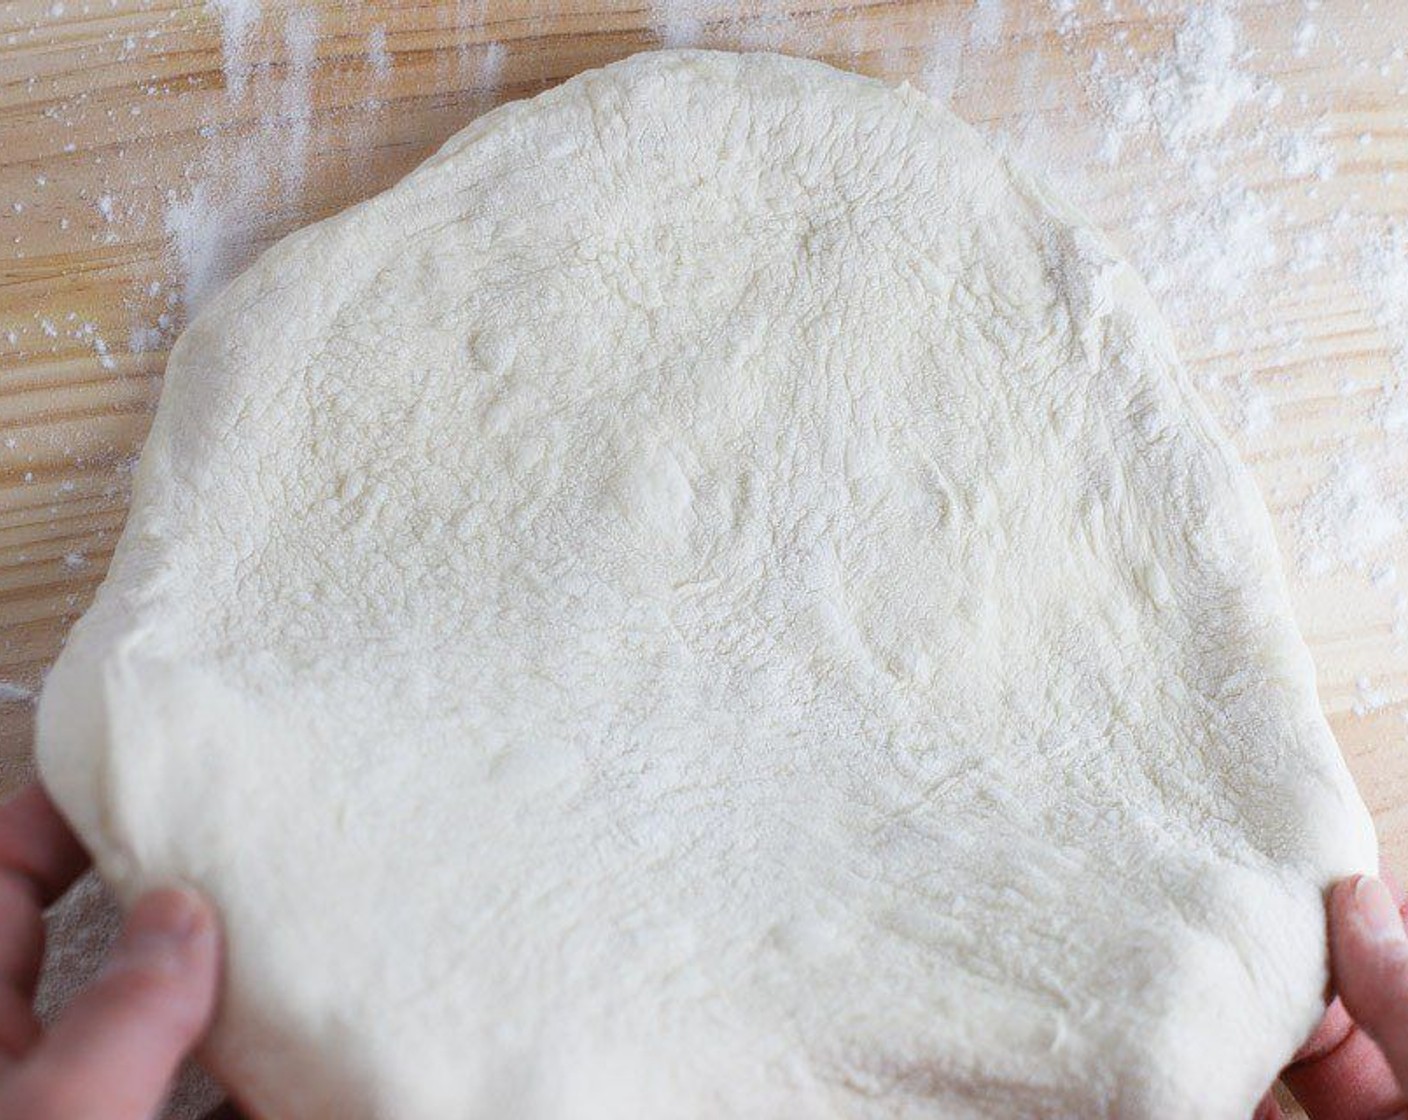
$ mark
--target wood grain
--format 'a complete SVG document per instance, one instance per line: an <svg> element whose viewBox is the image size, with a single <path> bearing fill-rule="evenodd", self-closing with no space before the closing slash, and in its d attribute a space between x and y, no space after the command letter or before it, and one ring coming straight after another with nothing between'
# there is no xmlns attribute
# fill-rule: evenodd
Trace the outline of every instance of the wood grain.
<svg viewBox="0 0 1408 1120"><path fill-rule="evenodd" d="M477 2L382 5L267 4L244 50L251 67L242 97L233 89L214 10L171 3L20 3L0 7L0 679L34 690L101 578L124 517L129 473L159 394L165 349L181 322L191 273L170 232L171 213L198 190L217 191L241 174L241 153L264 153L245 204L224 211L230 260L241 262L285 232L388 186L478 113L660 41L649 10L633 4ZM1392 218L1408 218L1408 66L1392 47L1408 41L1408 7L1396 0L1338 3L1320 5L1311 49L1296 51L1303 3L1243 3L1243 70L1282 92L1278 100L1243 107L1227 133L1243 145L1210 174L1253 191L1274 208L1277 244L1319 234L1326 242L1323 265L1267 272L1228 310L1174 316L1185 358L1256 472L1280 533L1298 616L1319 665L1323 703L1378 822L1389 859L1408 868L1408 758L1404 636L1393 631L1398 590L1353 568L1309 575L1299 560L1304 503L1348 449L1376 456L1385 494L1408 492L1408 463L1381 424L1382 390L1399 376L1373 298L1358 281L1361 254ZM1176 228L1201 196L1188 163L1154 135L1130 135L1114 162L1099 158L1110 115L1091 97L1100 61L1127 69L1166 58L1191 3L1078 5L1072 18L1043 2L1007 3L999 36L980 44L967 4L906 2L812 3L670 7L705 46L771 47L921 86L951 79L954 108L1071 191L1137 258L1152 229ZM22 700L0 703L0 789L28 773L33 705ZM1326 180L1286 174L1275 155L1281 138L1312 129L1337 166ZM1238 398L1264 393L1276 421L1258 432L1237 424ZM1395 562L1408 580L1408 545L1400 532L1376 550L1377 570ZM392 68L381 78L367 56L372 28L384 27ZM316 61L299 77L298 29L313 35ZM288 157L302 129L303 157ZM307 99L289 96L302 80Z"/></svg>

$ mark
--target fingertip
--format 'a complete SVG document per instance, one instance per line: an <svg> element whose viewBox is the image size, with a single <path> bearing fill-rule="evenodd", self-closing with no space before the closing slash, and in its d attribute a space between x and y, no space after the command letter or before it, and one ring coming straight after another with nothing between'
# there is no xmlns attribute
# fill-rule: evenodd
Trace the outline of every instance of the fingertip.
<svg viewBox="0 0 1408 1120"><path fill-rule="evenodd" d="M199 894L187 888L162 888L143 895L131 909L109 963L108 972L129 968L148 968L175 973L184 973L215 964L218 935L216 919L212 906Z"/></svg>
<svg viewBox="0 0 1408 1120"><path fill-rule="evenodd" d="M1376 877L1360 875L1337 885L1338 898L1332 898L1331 937L1353 946L1357 942L1380 947L1394 954L1408 947L1408 934L1405 930L1403 917L1389 888Z"/></svg>
<svg viewBox="0 0 1408 1120"><path fill-rule="evenodd" d="M1404 1102L1397 1079L1384 1048L1374 1039L1384 1038L1397 1061L1400 1041L1393 1023L1401 1013L1404 967L1393 964L1395 952L1368 936L1359 908L1360 897L1377 893L1371 877L1356 875L1336 882L1327 893L1328 931L1336 997L1322 1021L1281 1077L1310 1116L1346 1117L1399 1115Z"/></svg>
<svg viewBox="0 0 1408 1120"><path fill-rule="evenodd" d="M1328 907L1333 934L1337 921L1341 922L1352 918L1355 907L1356 893L1361 883L1373 878L1362 874L1356 874L1337 881L1331 889Z"/></svg>
<svg viewBox="0 0 1408 1120"><path fill-rule="evenodd" d="M1388 886L1374 876L1357 876L1337 884L1331 894L1329 933L1332 969L1340 998L1353 1019L1379 1044L1398 1078L1408 1076L1408 1016L1403 1015L1408 1003L1408 937L1400 909Z"/></svg>
<svg viewBox="0 0 1408 1120"><path fill-rule="evenodd" d="M102 981L127 988L134 1005L153 1004L152 1021L161 1022L175 1044L187 1046L202 1033L214 1012L219 968L219 931L214 909L200 894L186 887L156 889L141 897L132 908L102 975Z"/></svg>

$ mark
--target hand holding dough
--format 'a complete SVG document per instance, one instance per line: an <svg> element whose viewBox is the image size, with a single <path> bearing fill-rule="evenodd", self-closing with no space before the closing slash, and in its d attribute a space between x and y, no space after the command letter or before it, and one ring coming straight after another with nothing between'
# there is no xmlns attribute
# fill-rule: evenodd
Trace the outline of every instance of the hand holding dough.
<svg viewBox="0 0 1408 1120"><path fill-rule="evenodd" d="M1243 1118L1320 1015L1326 977L1323 892L1335 877L1375 867L1373 832L1318 708L1310 659L1291 619L1268 520L1251 481L1185 382L1163 323L1131 269L1079 215L918 94L791 58L682 52L639 56L481 118L391 191L282 241L214 302L177 344L112 572L52 673L40 710L44 777L123 896L175 879L208 891L226 921L230 969L211 1060L265 1120L524 1120L1087 1116Z"/></svg>

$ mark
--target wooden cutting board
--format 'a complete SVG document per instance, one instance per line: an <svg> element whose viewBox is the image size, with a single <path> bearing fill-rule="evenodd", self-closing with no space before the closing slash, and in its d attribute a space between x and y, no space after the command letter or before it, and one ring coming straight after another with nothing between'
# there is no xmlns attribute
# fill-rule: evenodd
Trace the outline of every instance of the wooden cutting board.
<svg viewBox="0 0 1408 1120"><path fill-rule="evenodd" d="M1408 870L1408 599L1408 535L1399 528L1398 494L1408 494L1408 437L1386 396L1408 359L1408 289L1397 304L1390 220L1408 215L1408 65L1393 44L1408 43L1408 6L1397 0L1241 3L1230 46L1188 18L1199 5L1172 0L840 3L659 4L462 0L458 3L282 4L229 0L216 7L124 0L21 0L0 6L0 680L0 791L29 773L34 691L72 623L91 599L124 521L129 473L159 395L165 351L192 303L270 239L386 187L488 107L661 42L786 50L928 89L1030 164L1050 173L1138 259L1174 261L1158 268L1186 360L1257 475L1280 534L1298 616L1320 669L1322 699L1395 864ZM1208 124L1232 101L1226 125Z"/></svg>

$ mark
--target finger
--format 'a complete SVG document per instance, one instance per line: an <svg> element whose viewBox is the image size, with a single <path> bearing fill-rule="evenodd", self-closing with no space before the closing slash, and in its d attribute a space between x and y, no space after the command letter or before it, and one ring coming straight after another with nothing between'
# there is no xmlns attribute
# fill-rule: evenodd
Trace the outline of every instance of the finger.
<svg viewBox="0 0 1408 1120"><path fill-rule="evenodd" d="M1367 1117L1383 1117L1401 1112L1408 1104L1381 1050L1355 1023L1338 998L1332 1002L1319 1026L1281 1078L1313 1120L1363 1120ZM1337 906L1341 905L1338 894L1350 884L1342 883L1330 895L1331 922ZM1395 899L1402 900L1402 894L1396 883L1385 874L1384 879Z"/></svg>
<svg viewBox="0 0 1408 1120"><path fill-rule="evenodd" d="M23 1057L40 1038L41 1028L30 1000L11 987L0 985L0 1076L4 1075L15 1061Z"/></svg>
<svg viewBox="0 0 1408 1120"><path fill-rule="evenodd" d="M1404 1103L1396 1081L1376 1044L1355 1025L1339 999L1331 1003L1321 1023L1290 1065L1282 1073L1282 1080L1313 1120L1362 1120L1369 1117L1385 1117L1400 1110Z"/></svg>
<svg viewBox="0 0 1408 1120"><path fill-rule="evenodd" d="M1330 939L1332 968L1338 992L1348 1014L1377 1043L1400 1087L1408 1080L1408 938L1402 913L1386 886L1373 877L1360 877L1337 884L1330 899Z"/></svg>
<svg viewBox="0 0 1408 1120"><path fill-rule="evenodd" d="M26 1003L32 995L42 957L43 935L42 910L58 898L86 867L89 858L39 785L32 783L0 808L0 983L12 987Z"/></svg>
<svg viewBox="0 0 1408 1120"><path fill-rule="evenodd" d="M218 975L218 932L210 906L190 891L164 890L147 895L134 907L107 967L97 981L77 997L63 1017L0 1090L0 1116L22 1116L35 1120L62 1120L82 1116L101 1116L109 1120L147 1120L161 1102L177 1065L204 1032L213 1013Z"/></svg>
<svg viewBox="0 0 1408 1120"><path fill-rule="evenodd" d="M1374 1042L1345 1017L1342 1030L1328 1048L1300 1059L1282 1073L1282 1079L1311 1120L1365 1120L1398 1115L1408 1106L1382 1053Z"/></svg>
<svg viewBox="0 0 1408 1120"><path fill-rule="evenodd" d="M1283 1112L1272 1094L1268 1093L1261 1101L1254 1112L1252 1120L1284 1120Z"/></svg>
<svg viewBox="0 0 1408 1120"><path fill-rule="evenodd" d="M39 906L46 907L56 900L88 865L88 858L81 845L42 788L36 783L31 783L0 807L0 866L18 873L33 886Z"/></svg>

